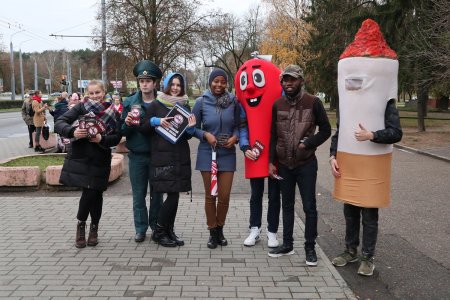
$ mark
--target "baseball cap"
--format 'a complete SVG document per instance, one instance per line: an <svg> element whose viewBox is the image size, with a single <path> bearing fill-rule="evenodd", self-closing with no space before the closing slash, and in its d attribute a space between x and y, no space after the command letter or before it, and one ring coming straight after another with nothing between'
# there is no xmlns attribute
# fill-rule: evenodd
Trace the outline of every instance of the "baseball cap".
<svg viewBox="0 0 450 300"><path fill-rule="evenodd" d="M300 78L298 77L304 78L304 74L303 71L300 66L296 65L291 65L287 66L280 76L280 78L281 78L286 75L287 75L291 76L295 78Z"/></svg>

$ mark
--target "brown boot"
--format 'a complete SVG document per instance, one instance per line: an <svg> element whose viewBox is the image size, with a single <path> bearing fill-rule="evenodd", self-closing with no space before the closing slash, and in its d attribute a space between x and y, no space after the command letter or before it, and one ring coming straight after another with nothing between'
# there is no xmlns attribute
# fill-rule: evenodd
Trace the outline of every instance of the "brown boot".
<svg viewBox="0 0 450 300"><path fill-rule="evenodd" d="M98 243L98 224L95 224L91 223L90 225L90 229L88 237L87 245L90 246L96 246Z"/></svg>
<svg viewBox="0 0 450 300"><path fill-rule="evenodd" d="M86 222L82 221L78 221L76 235L75 246L78 248L82 248L86 247L86 243L85 232Z"/></svg>

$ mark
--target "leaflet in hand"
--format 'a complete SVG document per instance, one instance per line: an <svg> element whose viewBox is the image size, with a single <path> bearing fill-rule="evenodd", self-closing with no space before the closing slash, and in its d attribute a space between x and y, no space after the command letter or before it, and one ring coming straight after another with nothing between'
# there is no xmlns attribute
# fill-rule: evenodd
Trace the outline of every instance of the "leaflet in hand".
<svg viewBox="0 0 450 300"><path fill-rule="evenodd" d="M170 126L166 128L159 126L156 127L155 131L168 141L174 145L182 135L188 126L188 119L191 113L177 103L169 112L165 117L167 118L169 117L174 118L170 120Z"/></svg>
<svg viewBox="0 0 450 300"><path fill-rule="evenodd" d="M90 138L94 137L98 134L103 134L106 130L106 126L104 122L99 119L94 115L90 113L79 118L79 128L82 129L87 129L88 138Z"/></svg>

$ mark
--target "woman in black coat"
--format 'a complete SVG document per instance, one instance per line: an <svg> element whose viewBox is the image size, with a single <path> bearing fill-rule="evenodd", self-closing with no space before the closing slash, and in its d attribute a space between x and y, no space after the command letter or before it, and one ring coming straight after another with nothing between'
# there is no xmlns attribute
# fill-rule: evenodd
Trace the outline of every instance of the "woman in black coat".
<svg viewBox="0 0 450 300"><path fill-rule="evenodd" d="M87 245L94 246L98 243L97 234L99 221L101 217L103 201L103 193L107 188L111 165L112 156L110 147L117 145L121 138L119 131L120 126L119 122L120 116L108 103L104 102L105 90L103 83L99 81L91 81L87 87L89 99L78 104L57 119L55 126L55 131L62 136L73 139L70 150L65 159L60 178L60 183L69 186L82 187L82 192L77 217L78 221L75 244L76 248L83 248ZM91 221L87 244L85 236L86 221L90 213Z"/></svg>
<svg viewBox="0 0 450 300"><path fill-rule="evenodd" d="M165 247L172 247L184 245L184 241L177 237L174 231L174 226L178 205L180 192L186 192L191 190L191 169L190 150L188 140L192 136L187 132L192 131L196 123L195 117L191 114L187 101L188 99L185 93L184 77L180 74L176 73L171 76L164 93L158 93L156 100L150 103L143 126L144 130L152 136L151 157L151 184L154 192L167 193L167 198L164 202L158 214L157 227L152 236L154 241ZM174 144L168 141L155 131L156 127L161 126L165 128L169 127L173 118L167 118L165 117L176 103L184 107L190 115L188 119L188 128L184 134Z"/></svg>

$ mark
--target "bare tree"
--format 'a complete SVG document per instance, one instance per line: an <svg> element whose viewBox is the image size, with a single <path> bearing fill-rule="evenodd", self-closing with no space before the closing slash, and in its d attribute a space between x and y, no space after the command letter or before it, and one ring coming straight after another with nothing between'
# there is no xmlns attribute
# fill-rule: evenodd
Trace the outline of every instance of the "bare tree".
<svg viewBox="0 0 450 300"><path fill-rule="evenodd" d="M58 55L58 53L54 51L45 51L42 56L45 63L45 66L48 73L49 78L52 84L51 84L49 92L49 94L55 85L56 80L54 80L55 76L55 66Z"/></svg>
<svg viewBox="0 0 450 300"><path fill-rule="evenodd" d="M232 75L236 73L238 68L250 57L250 53L258 49L260 41L259 31L263 29L259 29L260 19L260 7L258 6L255 8L251 8L246 16L239 18L232 14L224 14L219 17L212 20L208 27L201 36L201 45L199 55L205 67L211 67L222 68L229 74L230 88L232 88L234 79Z"/></svg>
<svg viewBox="0 0 450 300"><path fill-rule="evenodd" d="M132 57L134 61L145 59L151 60L162 67L163 71L167 69L186 65L185 60L190 59L193 55L196 34L202 31L204 20L211 15L207 13L201 14L198 9L201 2L197 0L188 1L183 0L110 0L107 8L108 30L108 40L110 46Z"/></svg>
<svg viewBox="0 0 450 300"><path fill-rule="evenodd" d="M431 0L433 5L431 9L422 12L425 20L417 30L415 40L417 43L422 55L431 63L430 70L435 81L450 81L450 6L447 0ZM421 10L424 10L428 7L422 7Z"/></svg>
<svg viewBox="0 0 450 300"><path fill-rule="evenodd" d="M414 36L417 43L417 51L412 53L412 58L424 60L427 62L426 66L429 76L420 82L419 85L431 86L431 90L438 102L438 108L444 110L448 110L450 87L450 7L447 0L431 0L431 6L421 7L419 12L424 20L421 23L422 26L418 26ZM423 124L419 124L419 128L425 129ZM428 101L425 101L425 106Z"/></svg>

